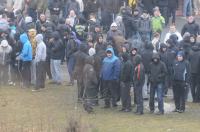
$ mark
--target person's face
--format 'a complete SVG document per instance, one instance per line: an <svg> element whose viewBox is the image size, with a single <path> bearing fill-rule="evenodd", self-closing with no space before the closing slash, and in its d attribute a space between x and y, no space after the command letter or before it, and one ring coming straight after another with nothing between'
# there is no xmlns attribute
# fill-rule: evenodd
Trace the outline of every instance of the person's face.
<svg viewBox="0 0 200 132"><path fill-rule="evenodd" d="M159 59L155 58L153 60L155 63L159 61L157 60Z"/></svg>
<svg viewBox="0 0 200 132"><path fill-rule="evenodd" d="M116 31L117 30L117 26L112 26L111 29L112 31Z"/></svg>
<svg viewBox="0 0 200 132"><path fill-rule="evenodd" d="M103 42L103 38L101 37L99 37L99 42L102 43Z"/></svg>
<svg viewBox="0 0 200 132"><path fill-rule="evenodd" d="M168 48L162 48L162 50L164 53L167 49Z"/></svg>
<svg viewBox="0 0 200 132"><path fill-rule="evenodd" d="M174 26L170 26L170 32L172 33L176 32L176 27Z"/></svg>
<svg viewBox="0 0 200 132"><path fill-rule="evenodd" d="M177 60L179 61L183 61L183 56L177 56Z"/></svg>
<svg viewBox="0 0 200 132"><path fill-rule="evenodd" d="M194 37L190 37L190 42L193 43L195 42L195 38Z"/></svg>
<svg viewBox="0 0 200 132"><path fill-rule="evenodd" d="M99 27L95 27L95 32L100 32L100 28Z"/></svg>
<svg viewBox="0 0 200 132"><path fill-rule="evenodd" d="M112 57L112 53L110 52L108 52L106 53L108 58L111 58Z"/></svg>
<svg viewBox="0 0 200 132"><path fill-rule="evenodd" d="M136 16L140 13L138 11L134 11L133 14L135 16Z"/></svg>
<svg viewBox="0 0 200 132"><path fill-rule="evenodd" d="M41 14L40 17L41 21L45 21L46 20L46 16L43 14Z"/></svg>
<svg viewBox="0 0 200 132"><path fill-rule="evenodd" d="M154 16L159 16L160 15L160 11L159 10L155 10L157 11L154 11Z"/></svg>
<svg viewBox="0 0 200 132"><path fill-rule="evenodd" d="M70 16L73 17L75 16L75 14L74 10L71 10L70 12Z"/></svg>
<svg viewBox="0 0 200 132"><path fill-rule="evenodd" d="M122 47L122 51L123 53L127 52L126 48L124 47Z"/></svg>
<svg viewBox="0 0 200 132"><path fill-rule="evenodd" d="M136 55L137 51L136 50L132 50L132 54L135 55Z"/></svg>
<svg viewBox="0 0 200 132"><path fill-rule="evenodd" d="M191 23L194 21L194 17L193 16L189 16L188 18L188 22Z"/></svg>

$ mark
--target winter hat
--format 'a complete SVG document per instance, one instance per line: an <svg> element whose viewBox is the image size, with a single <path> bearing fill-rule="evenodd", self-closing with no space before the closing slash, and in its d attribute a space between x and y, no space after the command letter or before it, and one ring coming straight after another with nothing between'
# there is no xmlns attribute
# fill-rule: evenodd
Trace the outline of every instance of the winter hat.
<svg viewBox="0 0 200 132"><path fill-rule="evenodd" d="M117 25L114 21L111 25L111 27L117 27Z"/></svg>
<svg viewBox="0 0 200 132"><path fill-rule="evenodd" d="M88 54L89 52L89 56L92 56L96 54L96 50L94 48L90 48Z"/></svg>
<svg viewBox="0 0 200 132"><path fill-rule="evenodd" d="M27 23L31 23L32 21L32 17L28 16L26 18L25 16L25 21L26 25Z"/></svg>
<svg viewBox="0 0 200 132"><path fill-rule="evenodd" d="M177 56L181 56L184 57L184 52L183 51L179 51L177 54Z"/></svg>
<svg viewBox="0 0 200 132"><path fill-rule="evenodd" d="M7 47L9 45L7 40L3 40L2 39L1 44L0 46L3 47Z"/></svg>

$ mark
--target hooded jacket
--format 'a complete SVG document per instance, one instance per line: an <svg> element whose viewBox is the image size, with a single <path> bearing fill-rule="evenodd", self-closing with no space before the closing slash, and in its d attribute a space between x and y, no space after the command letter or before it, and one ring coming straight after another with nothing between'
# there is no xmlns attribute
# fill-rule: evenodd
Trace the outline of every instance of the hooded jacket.
<svg viewBox="0 0 200 132"><path fill-rule="evenodd" d="M188 83L190 82L190 65L188 61L187 60L179 61L176 60L173 65L173 80L176 81L182 81Z"/></svg>
<svg viewBox="0 0 200 132"><path fill-rule="evenodd" d="M46 47L45 43L44 43L42 34L38 34L36 37L37 47L36 48L36 52L35 61L38 62L42 61L46 61L46 53L47 55Z"/></svg>
<svg viewBox="0 0 200 132"><path fill-rule="evenodd" d="M94 58L90 56L85 59L85 64L83 70L83 79L84 87L86 92L86 96L87 95L91 98L93 98L97 96L97 93L96 96L94 92L91 92L96 89L98 84L96 73L96 71L94 69ZM95 95L92 95L93 94Z"/></svg>
<svg viewBox="0 0 200 132"><path fill-rule="evenodd" d="M153 54L152 61L150 65L149 79L151 83L155 84L162 83L165 81L165 77L167 73L167 70L165 65L161 60L160 62L160 58L159 54ZM153 62L153 59L158 59L158 62L157 63Z"/></svg>
<svg viewBox="0 0 200 132"><path fill-rule="evenodd" d="M197 44L192 47L192 51L191 51L189 56L189 60L191 67L191 74L196 74L200 75L200 49L199 44Z"/></svg>
<svg viewBox="0 0 200 132"><path fill-rule="evenodd" d="M120 80L122 82L126 82L124 83L131 82L132 81L132 77L133 67L131 61L129 59L129 54L127 53L123 53L122 56L123 60L121 64Z"/></svg>
<svg viewBox="0 0 200 132"><path fill-rule="evenodd" d="M139 86L143 86L145 81L145 72L144 65L142 63L142 58L140 56L136 56L135 60L136 62L136 66L134 70L134 85L136 86L141 85Z"/></svg>
<svg viewBox="0 0 200 132"><path fill-rule="evenodd" d="M21 60L24 61L32 61L32 49L31 44L26 33L25 33L21 35L20 36L20 40L23 46L20 56Z"/></svg>
<svg viewBox="0 0 200 132"><path fill-rule="evenodd" d="M112 53L112 57L108 57L104 58L101 71L101 78L104 80L119 80L120 72L120 61L118 57L116 57L114 52L113 48L107 48L106 52L107 51L111 51Z"/></svg>
<svg viewBox="0 0 200 132"><path fill-rule="evenodd" d="M11 57L12 47L8 44L7 40L2 40L0 46L0 65L8 65L10 63ZM4 44L8 46L4 47L3 46Z"/></svg>

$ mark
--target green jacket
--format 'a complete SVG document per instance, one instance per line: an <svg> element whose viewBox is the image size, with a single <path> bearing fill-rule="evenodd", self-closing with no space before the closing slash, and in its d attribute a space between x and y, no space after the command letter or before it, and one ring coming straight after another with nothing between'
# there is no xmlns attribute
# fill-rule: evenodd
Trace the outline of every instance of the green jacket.
<svg viewBox="0 0 200 132"><path fill-rule="evenodd" d="M165 20L163 16L154 17L156 16L152 17L151 24L152 24L152 28L153 32L160 32L158 33L162 32L164 24L165 24Z"/></svg>

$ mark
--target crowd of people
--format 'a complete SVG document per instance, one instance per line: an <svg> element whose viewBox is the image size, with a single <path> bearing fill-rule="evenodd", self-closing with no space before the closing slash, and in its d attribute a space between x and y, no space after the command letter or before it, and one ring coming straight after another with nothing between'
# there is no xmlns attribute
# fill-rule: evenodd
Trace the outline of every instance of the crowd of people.
<svg viewBox="0 0 200 132"><path fill-rule="evenodd" d="M167 1L174 7L169 7L165 10L162 4L163 0L158 0L151 3L151 0L133 1L118 1L106 0L99 1L91 0L87 2L71 0L62 2L58 0L50 0L46 5L50 12L49 18L44 10L37 10L35 0L30 0L26 2L27 8L27 12L22 9L14 9L11 11L3 8L0 12L0 81L1 85L15 85L19 81L23 88L29 88L33 86L33 91L37 91L44 88L47 76L53 85L63 85L63 81L62 72L69 72L69 81L68 86L74 86L75 79L77 81L78 95L78 101L84 100L87 106L97 106L99 99L104 99L105 103L104 108L117 107L117 103L121 98L123 112L130 112L132 108L131 104L131 88L134 92L134 103L137 108L135 113L139 115L144 114L143 101L146 95L149 95L149 103L150 113L154 113L155 109L155 98L157 98L159 111L158 115L164 115L164 98L168 93L169 88L173 90L175 108L174 112L184 113L185 109L185 103L187 99L189 89L190 87L194 103L200 103L200 85L199 81L200 75L200 47L199 26L195 21L194 16L187 14L187 22L183 27L181 32L176 30L175 21L175 14L178 4L176 0ZM169 24L168 17L170 16L165 14L169 8L172 13L173 19L167 34L163 34L163 28ZM66 71L62 71L61 67L66 60L67 67ZM161 40L161 35L165 37L163 43Z"/></svg>

